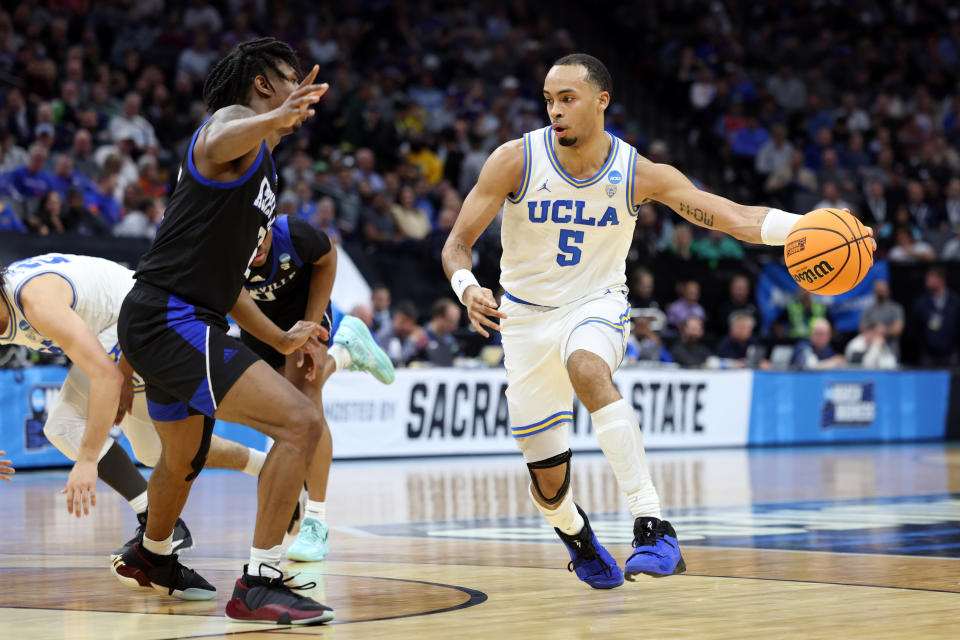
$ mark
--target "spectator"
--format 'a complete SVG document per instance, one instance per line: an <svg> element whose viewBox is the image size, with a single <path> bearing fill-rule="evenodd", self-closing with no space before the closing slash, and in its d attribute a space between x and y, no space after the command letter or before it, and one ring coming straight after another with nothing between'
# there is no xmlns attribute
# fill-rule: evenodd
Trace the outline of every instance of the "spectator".
<svg viewBox="0 0 960 640"><path fill-rule="evenodd" d="M386 327L390 326L392 322L390 313L391 295L389 288L385 285L381 283L374 286L371 293L371 303L373 311L372 331L375 335L380 333Z"/></svg>
<svg viewBox="0 0 960 640"><path fill-rule="evenodd" d="M53 188L59 193L62 200L65 200L67 192L71 189L78 189L82 191L88 191L94 189L94 183L75 170L71 156L67 154L57 154L55 158L53 180Z"/></svg>
<svg viewBox="0 0 960 640"><path fill-rule="evenodd" d="M711 230L707 235L693 242L691 246L691 253L699 259L712 261L723 260L741 260L744 256L742 244L730 236L717 230Z"/></svg>
<svg viewBox="0 0 960 640"><path fill-rule="evenodd" d="M816 176L813 171L804 166L802 152L795 149L792 153L788 164L770 175L765 184L766 191L773 196L780 198L792 208L797 209L795 204L800 196L816 193L818 188Z"/></svg>
<svg viewBox="0 0 960 640"><path fill-rule="evenodd" d="M774 324L774 334L779 338L787 337L796 339L809 337L814 323L818 320L826 318L827 310L826 305L814 299L812 294L806 290L800 289L795 299L786 305L777 318Z"/></svg>
<svg viewBox="0 0 960 640"><path fill-rule="evenodd" d="M814 209L828 208L837 209L845 209L849 210L853 207L850 203L843 199L837 184L831 180L823 184L822 193L822 199L814 205Z"/></svg>
<svg viewBox="0 0 960 640"><path fill-rule="evenodd" d="M871 305L864 309L860 318L860 331L864 332L868 325L880 324L884 331L884 335L890 349L895 355L899 353L899 340L904 328L904 311L902 305L890 298L890 290L889 283L884 280L877 280L873 287L874 300Z"/></svg>
<svg viewBox="0 0 960 640"><path fill-rule="evenodd" d="M918 342L920 354L920 364L925 367L935 367L954 366L958 363L957 356L958 330L960 332L960 297L946 286L946 273L942 267L933 267L926 273L926 286L927 292L915 300L911 313L911 337Z"/></svg>
<svg viewBox="0 0 960 640"><path fill-rule="evenodd" d="M339 245L342 241L340 231L336 224L336 217L335 204L332 198L328 197L323 197L317 202L317 206L313 217L310 221L314 227L326 233L332 244Z"/></svg>
<svg viewBox="0 0 960 640"><path fill-rule="evenodd" d="M99 166L94 159L93 152L93 140L91 134L87 129L82 128L75 131L70 155L74 165L74 169L91 181L95 180L99 171Z"/></svg>
<svg viewBox="0 0 960 640"><path fill-rule="evenodd" d="M750 299L750 280L742 274L737 274L732 277L729 284L729 298L720 305L716 319L717 323L715 327L717 334L726 334L729 330L728 322L733 313L744 313L754 318L754 327L759 326L760 316L758 308Z"/></svg>
<svg viewBox="0 0 960 640"><path fill-rule="evenodd" d="M401 187L399 201L391 206L391 210L398 228L405 237L414 240L421 240L427 236L431 229L431 224L425 213L415 207L415 193L413 187L408 185Z"/></svg>
<svg viewBox="0 0 960 640"><path fill-rule="evenodd" d="M950 228L955 229L960 228L960 177L952 177L949 182L946 189L946 198L944 208L943 217Z"/></svg>
<svg viewBox="0 0 960 640"><path fill-rule="evenodd" d="M896 228L894 236L896 242L889 252L888 256L891 261L898 262L913 262L917 261L926 262L933 261L936 256L934 249L931 245L922 240L915 240L910 230L907 227L901 226Z"/></svg>
<svg viewBox="0 0 960 640"><path fill-rule="evenodd" d="M117 176L105 168L99 174L94 190L85 194L84 203L86 208L97 215L110 226L116 225L122 216L122 208L113 195L117 189Z"/></svg>
<svg viewBox="0 0 960 640"><path fill-rule="evenodd" d="M934 230L939 228L941 223L940 212L927 199L923 184L917 180L910 180L907 184L907 208L913 221L923 230Z"/></svg>
<svg viewBox="0 0 960 640"><path fill-rule="evenodd" d="M729 326L728 334L721 338L717 346L716 356L725 362L731 368L768 368L769 364L763 357L763 351L753 334L755 326L755 319L749 312L735 311L730 316L728 320Z"/></svg>
<svg viewBox="0 0 960 640"><path fill-rule="evenodd" d="M200 28L205 29L212 33L219 33L223 24L222 19L218 11L205 0L191 0L190 5L185 10L183 14L183 28L188 31Z"/></svg>
<svg viewBox="0 0 960 640"><path fill-rule="evenodd" d="M420 350L426 346L428 339L424 329L417 324L417 313L416 306L408 300L404 300L397 303L392 315L390 324L379 331L375 338L396 365L406 364L412 360Z"/></svg>
<svg viewBox="0 0 960 640"><path fill-rule="evenodd" d="M771 126L771 136L758 151L755 161L755 171L765 179L788 165L794 149L792 144L787 139L787 127L780 122Z"/></svg>
<svg viewBox="0 0 960 640"><path fill-rule="evenodd" d="M373 198L371 205L364 210L363 219L363 229L364 237L368 244L377 244L397 242L403 239L390 209L389 199L382 193L378 193Z"/></svg>
<svg viewBox="0 0 960 640"><path fill-rule="evenodd" d="M648 308L659 309L659 304L654 298L654 277L650 270L643 266L635 268L632 273L631 284L629 292L629 300L630 304L633 309L641 309Z"/></svg>
<svg viewBox="0 0 960 640"><path fill-rule="evenodd" d="M668 324L675 328L678 332L682 330L688 318L694 317L700 320L702 324L706 319L705 309L699 304L700 294L700 284L695 280L689 280L681 285L682 295L679 299L670 304L667 309L667 318Z"/></svg>
<svg viewBox="0 0 960 640"><path fill-rule="evenodd" d="M385 189L386 185L382 176L375 171L376 158L372 150L365 148L361 148L355 153L356 169L354 172L354 180L358 182L361 181L366 181L374 193L380 193Z"/></svg>
<svg viewBox="0 0 960 640"><path fill-rule="evenodd" d="M431 309L431 320L422 328L428 340L418 355L418 359L425 359L435 366L453 366L455 358L461 356L461 349L453 333L459 326L461 315L461 305L447 298L441 298L434 303Z"/></svg>
<svg viewBox="0 0 960 640"><path fill-rule="evenodd" d="M61 218L63 211L63 200L57 191L51 189L42 196L37 204L35 212L27 218L26 224L29 229L43 236L54 234L64 233L66 229Z"/></svg>
<svg viewBox="0 0 960 640"><path fill-rule="evenodd" d="M51 123L45 122L43 123L38 123L35 129L34 144L39 144L46 148L49 154L53 149L56 133L55 126Z"/></svg>
<svg viewBox="0 0 960 640"><path fill-rule="evenodd" d="M658 309L648 307L631 311L632 323L625 356L628 361L647 361L667 363L673 363L674 359L662 342L661 333L665 325L665 315Z"/></svg>
<svg viewBox="0 0 960 640"><path fill-rule="evenodd" d="M846 364L871 369L893 369L897 367L897 358L891 350L884 336L884 326L877 322L861 323L861 332L849 342L845 350Z"/></svg>
<svg viewBox="0 0 960 640"><path fill-rule="evenodd" d="M14 197L25 202L29 206L35 203L48 191L52 190L55 186L54 176L41 169L46 163L49 153L47 148L39 144L35 144L30 147L27 165L15 169L5 176Z"/></svg>
<svg viewBox="0 0 960 640"><path fill-rule="evenodd" d="M701 342L704 330L702 318L694 316L689 316L682 325L681 339L674 345L670 351L675 361L681 366L687 368L701 368L712 354L711 350Z"/></svg>
<svg viewBox="0 0 960 640"><path fill-rule="evenodd" d="M154 128L150 122L140 114L142 99L139 93L132 91L127 94L124 101L122 113L111 118L108 129L111 136L114 140L122 139L126 136L131 138L135 148L140 151L157 148L158 144Z"/></svg>
<svg viewBox="0 0 960 640"><path fill-rule="evenodd" d="M177 75L188 78L194 83L202 83L210 69L219 57L218 53L210 48L207 30L199 29L194 32L192 47L182 50L178 58L176 70Z"/></svg>
<svg viewBox="0 0 960 640"><path fill-rule="evenodd" d="M731 139L731 150L734 155L750 159L752 164L754 159L770 138L770 133L759 124L756 116L752 114L747 114L746 119L745 126L733 132Z"/></svg>
<svg viewBox="0 0 960 640"><path fill-rule="evenodd" d="M155 156L148 154L142 154L137 163L139 171L139 177L136 184L142 193L152 198L163 198L167 195L168 186L165 182L161 181L158 175L158 171L157 160Z"/></svg>
<svg viewBox="0 0 960 640"><path fill-rule="evenodd" d="M26 150L21 147L17 146L14 136L6 130L0 129L0 158L0 174L5 174L10 172L27 164L29 160L29 156Z"/></svg>
<svg viewBox="0 0 960 640"><path fill-rule="evenodd" d="M158 201L150 197L145 197L140 200L136 209L127 211L123 218L113 229L113 235L120 237L134 237L155 239L157 228L162 218L163 212Z"/></svg>
<svg viewBox="0 0 960 640"><path fill-rule="evenodd" d="M892 210L888 202L885 192L883 182L876 177L867 181L866 185L864 201L858 209L863 217L865 223L874 226L878 226L884 224L891 216Z"/></svg>
<svg viewBox="0 0 960 640"><path fill-rule="evenodd" d="M837 354L831 345L832 329L830 322L824 317L813 320L808 340L801 340L795 347L791 364L802 369L825 369L841 367L845 362L843 355Z"/></svg>
<svg viewBox="0 0 960 640"><path fill-rule="evenodd" d="M361 302L354 305L349 314L350 315L359 319L366 325L368 329L372 329L373 314L372 307L368 304Z"/></svg>
<svg viewBox="0 0 960 640"><path fill-rule="evenodd" d="M782 64L777 74L768 79L767 88L779 107L789 112L795 112L801 110L807 101L806 88L802 80L793 73L792 67L788 64Z"/></svg>

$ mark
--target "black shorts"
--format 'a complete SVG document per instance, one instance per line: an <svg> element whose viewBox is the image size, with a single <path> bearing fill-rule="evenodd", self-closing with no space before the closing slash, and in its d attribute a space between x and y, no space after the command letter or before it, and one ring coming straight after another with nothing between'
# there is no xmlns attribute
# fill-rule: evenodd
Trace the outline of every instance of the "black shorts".
<svg viewBox="0 0 960 640"><path fill-rule="evenodd" d="M123 353L132 367L145 381L147 402L151 418L157 421L173 421L200 414L213 417L220 402L240 376L259 359L255 352L228 335L226 318L214 311L193 305L164 290L139 280L124 300L118 319L118 339Z"/></svg>
<svg viewBox="0 0 960 640"><path fill-rule="evenodd" d="M282 354L269 345L261 341L241 328L241 341L260 357L276 370L285 365L286 355ZM287 314L282 318L268 317L280 328L286 330L292 327L297 321L302 320L306 312L306 304L296 306L296 310L302 309L299 314ZM329 304L320 325L331 333L331 310ZM332 334L326 343L328 347L332 344Z"/></svg>

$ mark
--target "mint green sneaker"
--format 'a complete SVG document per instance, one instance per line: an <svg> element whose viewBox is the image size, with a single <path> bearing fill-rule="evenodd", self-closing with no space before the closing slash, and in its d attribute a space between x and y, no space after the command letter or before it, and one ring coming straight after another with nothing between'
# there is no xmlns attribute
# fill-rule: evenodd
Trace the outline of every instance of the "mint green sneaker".
<svg viewBox="0 0 960 640"><path fill-rule="evenodd" d="M366 325L360 320L352 316L344 316L333 338L334 344L344 347L350 354L352 362L350 369L370 372L377 380L385 384L390 384L394 381L395 373L393 365L388 355L378 346Z"/></svg>
<svg viewBox="0 0 960 640"><path fill-rule="evenodd" d="M286 552L286 557L290 560L306 562L315 562L323 560L329 551L328 538L328 526L322 521L306 516L302 521L299 533L296 539Z"/></svg>

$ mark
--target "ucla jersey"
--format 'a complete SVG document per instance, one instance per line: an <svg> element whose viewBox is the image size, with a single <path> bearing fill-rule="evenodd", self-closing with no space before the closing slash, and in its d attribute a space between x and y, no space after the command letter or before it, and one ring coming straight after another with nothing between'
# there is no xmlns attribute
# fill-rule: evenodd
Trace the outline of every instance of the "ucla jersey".
<svg viewBox="0 0 960 640"><path fill-rule="evenodd" d="M523 135L524 165L522 186L503 203L501 283L508 297L517 302L546 306L558 307L598 291L625 285L625 260L632 240L637 211L632 202L633 176L638 154L633 147L611 135L611 150L605 163L596 175L586 180L576 180L564 171L554 151L554 139L551 126Z"/></svg>
<svg viewBox="0 0 960 640"><path fill-rule="evenodd" d="M46 274L55 274L69 283L73 291L72 308L99 339L108 352L114 351L116 345L115 326L123 299L134 284L133 272L113 262L101 258L51 253L15 262L8 267L2 294L2 301L9 315L10 321L0 340L0 344L19 344L34 350L60 354L62 350L59 345L36 330L25 317L20 300L21 290L33 278Z"/></svg>

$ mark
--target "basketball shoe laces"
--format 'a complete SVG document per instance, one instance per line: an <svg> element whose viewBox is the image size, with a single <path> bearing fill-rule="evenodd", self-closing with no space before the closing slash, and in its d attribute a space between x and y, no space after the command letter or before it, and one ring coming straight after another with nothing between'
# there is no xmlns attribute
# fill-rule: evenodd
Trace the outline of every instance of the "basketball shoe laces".
<svg viewBox="0 0 960 640"><path fill-rule="evenodd" d="M172 554L169 563L170 567L168 580L169 584L168 589L168 595L172 596L178 585L188 585L194 582L194 577L199 577L194 570L184 566L180 563L178 554Z"/></svg>
<svg viewBox="0 0 960 640"><path fill-rule="evenodd" d="M313 581L305 583L301 585L293 585L285 584L297 578L298 573L285 578L282 570L277 567L270 565L261 564L258 572L261 579L268 580L264 586L270 588L276 588L288 593L296 599L306 599L307 597L297 593L293 593L294 590L301 590L305 591L310 590L316 587L317 583ZM278 575L274 577L268 577L263 575L263 567L276 571Z"/></svg>
<svg viewBox="0 0 960 640"><path fill-rule="evenodd" d="M657 540L662 539L667 532L666 526L663 520L658 520L656 527L653 523L653 519L646 519L635 523L634 531L634 539L632 545L635 548L642 546L649 546L654 547ZM663 540L669 544L669 541ZM649 552L640 552L643 553L651 553Z"/></svg>
<svg viewBox="0 0 960 640"><path fill-rule="evenodd" d="M567 567L569 572L574 572L575 568L581 566L582 564L596 560L602 568L602 572L607 576L611 575L612 568L599 555L589 536L591 532L588 530L588 526L584 528L580 535L574 537L572 541L576 546L580 556L577 561L571 560Z"/></svg>

